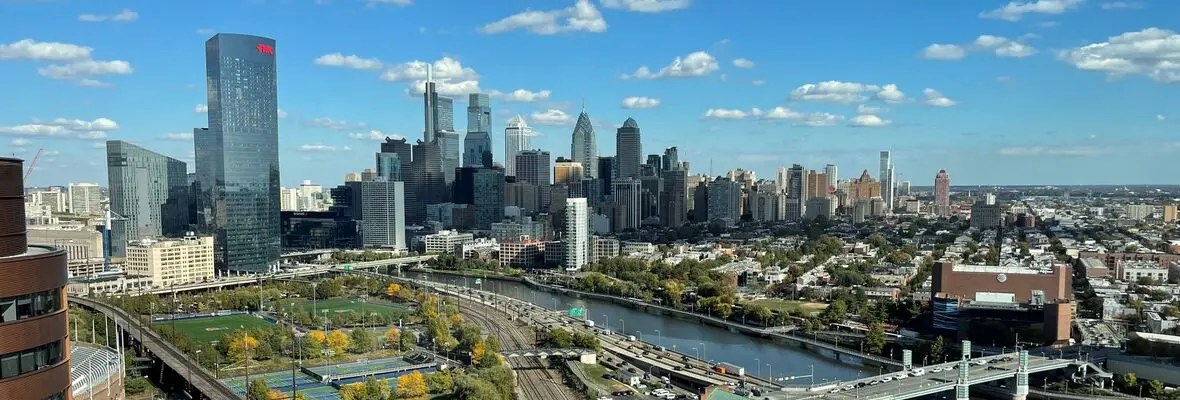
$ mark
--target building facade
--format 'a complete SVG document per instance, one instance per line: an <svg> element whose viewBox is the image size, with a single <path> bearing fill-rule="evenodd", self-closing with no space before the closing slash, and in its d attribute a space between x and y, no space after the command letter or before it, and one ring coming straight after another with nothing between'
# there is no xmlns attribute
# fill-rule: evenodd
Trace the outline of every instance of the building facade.
<svg viewBox="0 0 1180 400"><path fill-rule="evenodd" d="M184 238L159 240L147 239L130 242L127 249L126 272L131 276L150 277L152 287L165 288L175 285L204 282L215 278L214 263L214 239L210 236L189 236Z"/></svg>
<svg viewBox="0 0 1180 400"><path fill-rule="evenodd" d="M626 178L637 178L639 175L639 166L642 162L642 155L641 132L636 121L632 118L628 118L616 131L616 154L615 158L617 174L617 178L621 179Z"/></svg>
<svg viewBox="0 0 1180 400"><path fill-rule="evenodd" d="M950 212L950 180L949 173L944 169L942 169L936 174L934 186L934 201L935 211L938 216L949 216Z"/></svg>
<svg viewBox="0 0 1180 400"><path fill-rule="evenodd" d="M188 194L187 167L185 163L173 158L162 155L124 141L113 140L106 143L106 147L110 196L110 209L115 215L111 229L111 254L116 257L124 256L127 242L147 237L174 236L183 235L188 228Z"/></svg>
<svg viewBox="0 0 1180 400"><path fill-rule="evenodd" d="M564 268L572 270L578 269L590 262L590 230L589 209L585 198L570 198L565 200L565 235L562 240L564 247Z"/></svg>
<svg viewBox="0 0 1180 400"><path fill-rule="evenodd" d="M520 115L516 115L511 119L508 122L504 132L505 154L505 163L506 175L511 176L517 176L516 158L518 154L526 150L530 149L530 142L533 132Z"/></svg>
<svg viewBox="0 0 1180 400"><path fill-rule="evenodd" d="M596 163L598 156L595 132L589 117L584 108L577 119L572 135L571 154L573 161L581 163L586 177L594 178L596 173Z"/></svg>
<svg viewBox="0 0 1180 400"><path fill-rule="evenodd" d="M67 186L69 201L69 208L71 213L82 215L101 215L104 211L102 204L103 197L101 192L101 188L96 184L90 183L72 183Z"/></svg>
<svg viewBox="0 0 1180 400"><path fill-rule="evenodd" d="M396 250L406 249L405 229L406 225L405 196L405 187L403 182L395 181L388 181L380 177L374 179L360 182L361 200L361 236L364 247L390 248Z"/></svg>

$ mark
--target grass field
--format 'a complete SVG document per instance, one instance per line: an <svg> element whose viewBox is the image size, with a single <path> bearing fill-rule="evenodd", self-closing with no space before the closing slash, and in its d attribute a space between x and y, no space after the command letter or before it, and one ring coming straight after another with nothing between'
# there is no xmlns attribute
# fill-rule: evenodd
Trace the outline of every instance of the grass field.
<svg viewBox="0 0 1180 400"><path fill-rule="evenodd" d="M407 312L411 310L406 306L381 302L361 302L355 299L350 299L339 298L335 299L328 299L315 301L314 307L321 315L333 313L359 313L363 310L368 316L374 313L385 315ZM295 308L299 310L308 312L313 311L313 301L306 299L294 299L283 306L288 308L292 302Z"/></svg>
<svg viewBox="0 0 1180 400"><path fill-rule="evenodd" d="M800 311L810 313L821 311L827 307L827 304L819 303L813 303L794 300L778 299L759 299L751 302L752 304L761 305L780 312L793 312Z"/></svg>
<svg viewBox="0 0 1180 400"><path fill-rule="evenodd" d="M214 342L219 340L223 334L245 329L252 329L273 326L269 321L247 315L232 315L228 316L205 317L179 320L174 321L177 330L185 334L195 342ZM159 325L173 325L172 321L163 321L155 323Z"/></svg>

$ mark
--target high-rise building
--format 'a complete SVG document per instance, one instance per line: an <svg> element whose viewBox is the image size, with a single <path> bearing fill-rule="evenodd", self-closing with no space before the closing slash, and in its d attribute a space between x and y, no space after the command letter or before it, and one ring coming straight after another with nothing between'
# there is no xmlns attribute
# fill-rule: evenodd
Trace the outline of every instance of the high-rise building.
<svg viewBox="0 0 1180 400"><path fill-rule="evenodd" d="M436 85L432 78L432 66L427 64L427 80L425 84L424 96L424 114L425 118L424 129L424 142L431 142L435 140L438 132L443 131L447 131L454 132L453 115L453 101L450 97L441 96L437 93Z"/></svg>
<svg viewBox="0 0 1180 400"><path fill-rule="evenodd" d="M896 194L897 186L896 182L895 169L893 165L890 165L887 172L888 181L888 185L883 184L882 187L883 194L888 195L888 198L885 202L885 214L891 214L895 205L896 199Z"/></svg>
<svg viewBox="0 0 1180 400"><path fill-rule="evenodd" d="M489 95L482 93L471 93L469 97L467 112L467 132L490 132L492 126L491 119L491 111Z"/></svg>
<svg viewBox="0 0 1180 400"><path fill-rule="evenodd" d="M584 107L577 120L572 134L571 155L572 160L581 164L586 177L591 178L596 178L596 164L598 156L595 132L588 115Z"/></svg>
<svg viewBox="0 0 1180 400"><path fill-rule="evenodd" d="M405 175L409 174L412 162L412 145L404 138L395 139L387 137L380 145L380 152L376 154L376 163L378 175L385 178L390 181L405 181L407 180Z"/></svg>
<svg viewBox="0 0 1180 400"><path fill-rule="evenodd" d="M590 240L590 230L589 209L585 198L567 198L565 202L565 232L562 239L564 250L564 268L569 269L578 269L585 265L589 262Z"/></svg>
<svg viewBox="0 0 1180 400"><path fill-rule="evenodd" d="M517 180L530 183L540 188L546 188L551 184L550 175L550 163L551 159L549 151L537 150L523 150L515 157L516 175Z"/></svg>
<svg viewBox="0 0 1180 400"><path fill-rule="evenodd" d="M505 154L505 170L507 176L517 176L516 159L517 155L526 150L530 149L530 139L533 134L532 129L525 123L523 118L518 114L508 121L507 125L504 132ZM548 164L544 168L548 171Z"/></svg>
<svg viewBox="0 0 1180 400"><path fill-rule="evenodd" d="M23 171L23 161L11 158L0 158L0 337L4 338L3 356L0 360L0 399L49 399L62 400L71 398L71 375L66 290L68 276L66 250L47 246L30 246L26 237Z"/></svg>
<svg viewBox="0 0 1180 400"><path fill-rule="evenodd" d="M102 198L101 188L97 184L89 183L70 183L67 188L69 208L71 213L83 215L98 215L103 213Z"/></svg>
<svg viewBox="0 0 1180 400"><path fill-rule="evenodd" d="M491 167L493 163L490 135L486 132L468 132L464 140L463 166Z"/></svg>
<svg viewBox="0 0 1180 400"><path fill-rule="evenodd" d="M613 224L613 231L617 232L621 232L628 229L639 229L641 221L640 213L641 201L641 185L640 181L634 178L623 178L613 183L613 190L615 202L615 214L612 220Z"/></svg>
<svg viewBox="0 0 1180 400"><path fill-rule="evenodd" d="M201 182L202 195L210 207L204 208L211 216L218 268L246 272L266 272L277 268L281 243L279 184L277 81L274 39L236 34L218 34L206 41L206 71L209 132L213 137L210 141L194 139L196 145L212 145L215 156L202 159L202 154L209 154L209 150L195 149L199 176L203 164L212 169L212 180Z"/></svg>
<svg viewBox="0 0 1180 400"><path fill-rule="evenodd" d="M710 222L715 221L723 221L727 226L731 226L735 224L740 220L741 214L742 192L740 183L734 181L724 177L720 177L708 185L708 212L707 216Z"/></svg>
<svg viewBox="0 0 1180 400"><path fill-rule="evenodd" d="M806 196L808 199L816 197L826 197L829 191L828 188L828 178L826 173L819 173L813 170L807 173L806 180Z"/></svg>
<svg viewBox="0 0 1180 400"><path fill-rule="evenodd" d="M676 169L680 168L680 161L678 155L678 150L676 146L672 146L665 149L664 154L662 160L662 170L667 171Z"/></svg>
<svg viewBox="0 0 1180 400"><path fill-rule="evenodd" d="M430 142L420 141L412 147L411 175L406 179L410 189L406 191L406 219L408 223L417 224L425 220L427 205L443 203L446 199L446 184L441 172L438 146L437 142Z"/></svg>
<svg viewBox="0 0 1180 400"><path fill-rule="evenodd" d="M805 211L806 202L809 194L808 189L808 179L803 167L799 164L795 164L789 169L788 176L788 203L786 206L786 219L792 221L801 219Z"/></svg>
<svg viewBox="0 0 1180 400"><path fill-rule="evenodd" d="M664 226L676 228L680 227L685 224L687 216L687 170L675 169L667 170L662 172L663 187L660 195L661 201L659 214L661 218L661 222Z"/></svg>
<svg viewBox="0 0 1180 400"><path fill-rule="evenodd" d="M867 169L864 169L860 178L859 178L850 182L850 194L853 199L868 199L874 197L880 197L882 192L881 184L872 178Z"/></svg>
<svg viewBox="0 0 1180 400"><path fill-rule="evenodd" d="M639 166L642 162L642 155L641 132L636 122L633 118L628 118L616 132L616 152L617 176L619 179L628 178L637 178L639 175Z"/></svg>
<svg viewBox="0 0 1180 400"><path fill-rule="evenodd" d="M878 180L881 188L881 196L885 203L887 209L891 208L894 200L894 183L892 173L893 165L891 159L891 153L888 151L880 151L880 159Z"/></svg>
<svg viewBox="0 0 1180 400"><path fill-rule="evenodd" d="M945 169L941 169L936 175L934 185L934 201L936 214L940 216L948 216L950 213L950 179L949 174Z"/></svg>
<svg viewBox="0 0 1180 400"><path fill-rule="evenodd" d="M554 164L553 169L553 183L556 184L580 185L586 174L583 164L575 160L571 160L563 158L558 158Z"/></svg>
<svg viewBox="0 0 1180 400"><path fill-rule="evenodd" d="M372 247L398 249L406 249L405 233L406 221L405 183L398 181L388 181L383 177L375 176L370 179L360 182L361 211L362 219L361 226L363 247Z"/></svg>
<svg viewBox="0 0 1180 400"><path fill-rule="evenodd" d="M781 192L789 194L789 170L785 167L778 167L776 171L776 188Z"/></svg>
<svg viewBox="0 0 1180 400"><path fill-rule="evenodd" d="M617 174L616 157L599 157L597 165L598 173L596 181L601 185L599 190L605 201L609 201L613 193L613 182L618 179Z"/></svg>
<svg viewBox="0 0 1180 400"><path fill-rule="evenodd" d="M455 170L461 166L461 157L460 150L461 146L459 134L453 131L437 131L435 136L440 153L440 167L446 184L452 183L455 178Z"/></svg>
<svg viewBox="0 0 1180 400"><path fill-rule="evenodd" d="M500 222L504 219L505 185L505 176L502 168L480 168L473 174L473 191L474 195L473 202L474 209L473 216L475 227L482 230L490 229L492 223Z"/></svg>
<svg viewBox="0 0 1180 400"><path fill-rule="evenodd" d="M111 212L121 217L114 220L111 229L111 256L124 257L128 242L146 238L181 235L188 229L187 206L188 197L187 168L184 162L148 150L124 141L113 140L106 142L108 182Z"/></svg>
<svg viewBox="0 0 1180 400"><path fill-rule="evenodd" d="M839 181L838 178L838 169L837 165L833 164L827 164L825 167L825 174L827 178L827 189L828 193L834 192Z"/></svg>

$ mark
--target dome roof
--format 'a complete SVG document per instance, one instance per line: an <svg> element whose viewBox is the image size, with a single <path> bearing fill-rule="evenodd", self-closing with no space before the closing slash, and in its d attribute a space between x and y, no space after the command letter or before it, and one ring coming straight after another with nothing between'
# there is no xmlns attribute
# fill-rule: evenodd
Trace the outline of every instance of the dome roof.
<svg viewBox="0 0 1180 400"><path fill-rule="evenodd" d="M638 128L637 122L632 118L628 118L623 124L622 127L627 128Z"/></svg>

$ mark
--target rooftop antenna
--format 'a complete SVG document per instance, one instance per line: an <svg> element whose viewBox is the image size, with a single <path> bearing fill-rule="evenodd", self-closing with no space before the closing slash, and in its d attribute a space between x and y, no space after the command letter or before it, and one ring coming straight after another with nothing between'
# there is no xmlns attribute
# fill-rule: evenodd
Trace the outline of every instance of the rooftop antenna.
<svg viewBox="0 0 1180 400"><path fill-rule="evenodd" d="M582 113L585 113L586 109L586 102L584 97L582 100Z"/></svg>

